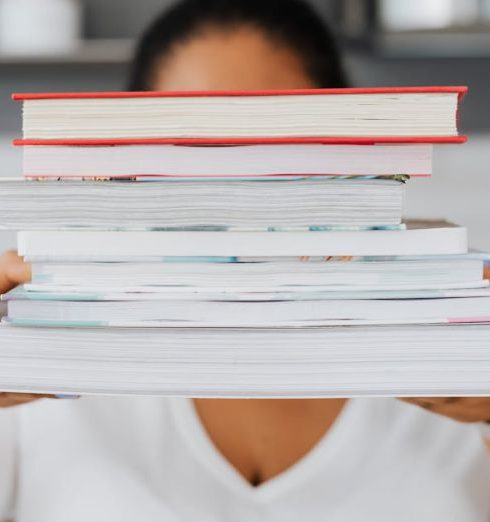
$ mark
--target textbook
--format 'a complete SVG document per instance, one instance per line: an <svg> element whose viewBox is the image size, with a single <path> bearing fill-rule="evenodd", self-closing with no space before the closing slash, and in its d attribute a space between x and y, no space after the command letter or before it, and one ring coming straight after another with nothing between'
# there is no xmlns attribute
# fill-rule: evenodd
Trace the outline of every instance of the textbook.
<svg viewBox="0 0 490 522"><path fill-rule="evenodd" d="M256 289L250 289L226 287L141 287L137 288L129 286L123 289L113 288L97 288L89 286L59 286L26 284L1 297L5 302L0 302L0 306L4 306L3 316L7 314L6 300L11 300L13 296L20 298L26 295L28 299L68 301L86 301L95 302L101 300L113 302L126 301L203 301L236 302L304 301L347 300L358 300L433 299L490 296L489 280L481 280L456 288L422 288L407 286L400 289L372 289L354 285L345 288L332 286L318 286L272 287Z"/></svg>
<svg viewBox="0 0 490 522"><path fill-rule="evenodd" d="M7 321L12 324L38 326L77 326L140 327L147 326L176 327L246 327L250 328L292 326L296 327L371 324L484 323L490 321L490 298L485 291L482 296L462 298L373 300L368 303L362 300L332 300L314 301L302 300L251 302L168 300L138 300L141 295L132 300L111 301L110 296L101 294L90 301L78 301L75 296L27 292L19 294L13 292L6 296L8 307Z"/></svg>
<svg viewBox="0 0 490 522"><path fill-rule="evenodd" d="M23 102L23 139L15 143L27 145L44 145L139 143L206 143L211 144L234 143L354 143L465 142L465 137L458 136L457 125L458 104L466 92L466 87L406 87L402 88L336 89L322 89L279 91L144 92L58 93L14 94L13 99Z"/></svg>
<svg viewBox="0 0 490 522"><path fill-rule="evenodd" d="M100 230L143 229L183 229L212 230L245 229L252 230L291 229L369 228L398 227L401 222L404 179L310 179L241 181L236 180L168 180L155 182L99 181L46 181L0 180L0 228L13 229L30 229L96 228Z"/></svg>
<svg viewBox="0 0 490 522"><path fill-rule="evenodd" d="M119 260L126 257L191 256L341 256L345 255L360 256L443 255L467 253L467 234L465 228L446 224L411 222L406 230L329 231L251 232L217 231L91 231L84 229L69 231L22 231L18 233L18 250L20 255L29 258L48 256L52 259L73 258L80 260Z"/></svg>
<svg viewBox="0 0 490 522"><path fill-rule="evenodd" d="M482 279L484 258L479 253L453 256L387 257L306 258L210 258L206 259L192 258L168 258L153 262L119 262L105 263L95 262L49 263L35 262L31 264L32 278L29 289L43 290L48 288L87 289L93 292L101 291L150 292L168 292L177 288L190 289L208 289L219 288L235 292L269 291L277 288L292 291L300 287L304 290L310 288L336 290L385 290L474 288L486 285Z"/></svg>
<svg viewBox="0 0 490 522"><path fill-rule="evenodd" d="M447 325L420 325L237 329L233 328L120 328L32 328L8 326L0 326L0 389L5 391L77 394L114 394L204 397L285 397L436 396L465 396L490 395L490 324L485 324Z"/></svg>
<svg viewBox="0 0 490 522"><path fill-rule="evenodd" d="M23 161L23 175L27 178L120 178L141 179L158 177L183 178L256 178L271 177L278 179L299 176L391 176L401 174L417 177L432 175L433 144L343 145L301 144L280 145L202 146L162 145L73 146L52 146L46 145L22 147Z"/></svg>

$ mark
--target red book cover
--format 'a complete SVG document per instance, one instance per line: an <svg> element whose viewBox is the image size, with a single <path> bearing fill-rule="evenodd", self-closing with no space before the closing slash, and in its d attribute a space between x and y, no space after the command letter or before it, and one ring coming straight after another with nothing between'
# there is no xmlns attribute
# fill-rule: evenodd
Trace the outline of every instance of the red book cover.
<svg viewBox="0 0 490 522"><path fill-rule="evenodd" d="M461 100L467 91L467 86L430 86L428 87L382 87L360 88L316 89L275 90L219 91L150 91L132 92L128 91L120 92L74 92L68 93L64 92L56 93L17 93L12 95L12 99L16 101L50 99L72 99L115 98L147 98L170 97L217 97L252 96L283 96L306 95L371 94L428 93L457 93Z"/></svg>
<svg viewBox="0 0 490 522"><path fill-rule="evenodd" d="M468 140L466 136L442 136L404 137L382 136L371 137L361 136L352 136L348 137L301 137L279 138L232 138L228 137L218 138L170 138L92 139L13 139L13 144L17 146L52 145L106 146L117 145L143 145L170 144L191 146L196 145L237 145L270 144L317 144L368 145L387 143L403 143L407 144L416 143L436 143L440 144L447 143L464 143Z"/></svg>
<svg viewBox="0 0 490 522"><path fill-rule="evenodd" d="M14 139L14 145L98 145L102 146L113 145L146 144L214 145L269 144L284 144L301 143L324 144L364 144L368 145L378 143L463 143L467 140L466 136L423 136L417 137L379 136L303 137L299 136L283 138L224 137L206 138L163 138L111 139ZM225 97L248 96L284 96L307 95L370 94L429 93L457 93L460 103L467 92L467 86L430 86L428 87L383 87L328 89L263 90L249 91L188 91L100 92L16 93L12 95L12 99L16 101L70 99L148 98L173 97Z"/></svg>

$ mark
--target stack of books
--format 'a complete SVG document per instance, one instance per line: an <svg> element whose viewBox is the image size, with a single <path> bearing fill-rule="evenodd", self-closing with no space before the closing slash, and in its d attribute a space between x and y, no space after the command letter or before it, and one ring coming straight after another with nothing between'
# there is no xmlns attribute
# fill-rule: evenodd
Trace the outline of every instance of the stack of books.
<svg viewBox="0 0 490 522"><path fill-rule="evenodd" d="M24 104L24 138L17 141L24 151L24 179L4 179L0 184L0 227L18 231L18 250L32 265L32 281L4 296L9 308L0 331L0 390L69 393L147 394L231 397L319 397L323 396L484 394L490 392L490 292L483 277L484 254L468 252L465 229L445 222L403 222L403 190L410 177L431 176L433 146L437 143L460 143L466 140L457 132L457 112L465 87L352 89L274 92L15 94Z"/></svg>

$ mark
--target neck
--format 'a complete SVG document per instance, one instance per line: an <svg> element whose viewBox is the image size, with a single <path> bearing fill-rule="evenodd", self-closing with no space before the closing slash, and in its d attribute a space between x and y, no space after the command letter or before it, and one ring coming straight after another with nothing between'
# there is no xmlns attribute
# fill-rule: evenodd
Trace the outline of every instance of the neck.
<svg viewBox="0 0 490 522"><path fill-rule="evenodd" d="M194 401L201 421L211 440L224 457L253 485L257 485L281 473L305 456L323 437L335 421L345 404L346 399L271 399L198 399Z"/></svg>

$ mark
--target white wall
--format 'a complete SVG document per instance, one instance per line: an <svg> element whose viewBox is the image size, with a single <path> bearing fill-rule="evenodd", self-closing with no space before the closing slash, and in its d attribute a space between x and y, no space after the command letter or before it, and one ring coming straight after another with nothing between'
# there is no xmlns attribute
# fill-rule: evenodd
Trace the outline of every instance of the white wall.
<svg viewBox="0 0 490 522"><path fill-rule="evenodd" d="M430 179L413 179L408 183L406 197L405 214L410 217L420 217L445 218L468 227L471 246L475 248L490 251L490 135L474 135L466 145L445 145L436 147L436 153L434 165L434 176ZM10 145L11 136L0 136L0 154L1 176L6 177L19 176L21 171L20 151ZM16 243L13 233L0 233L0 249L12 248Z"/></svg>
<svg viewBox="0 0 490 522"><path fill-rule="evenodd" d="M473 135L465 145L443 145L436 147L433 178L410 180L407 189L405 208L405 214L410 217L445 218L467 227L469 232L470 245L474 248L490 251L490 135Z"/></svg>

